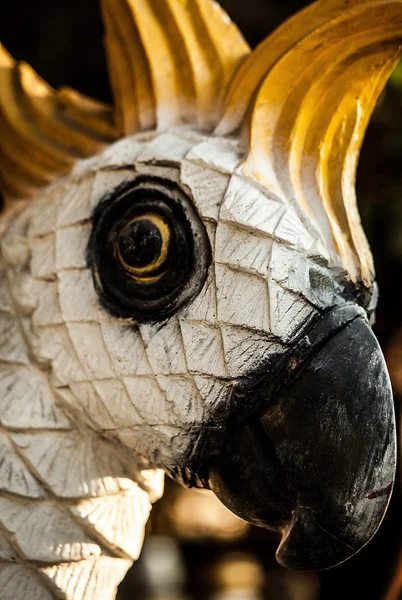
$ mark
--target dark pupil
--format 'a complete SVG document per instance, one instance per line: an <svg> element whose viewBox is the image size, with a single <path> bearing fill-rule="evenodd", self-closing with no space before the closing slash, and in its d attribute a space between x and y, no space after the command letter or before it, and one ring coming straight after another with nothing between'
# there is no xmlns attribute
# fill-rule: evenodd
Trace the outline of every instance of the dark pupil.
<svg viewBox="0 0 402 600"><path fill-rule="evenodd" d="M141 268L146 267L151 264L159 258L161 252L163 240L159 228L151 221L147 219L142 219L133 222L126 226L119 235L119 246L120 254L126 264L134 268Z"/></svg>

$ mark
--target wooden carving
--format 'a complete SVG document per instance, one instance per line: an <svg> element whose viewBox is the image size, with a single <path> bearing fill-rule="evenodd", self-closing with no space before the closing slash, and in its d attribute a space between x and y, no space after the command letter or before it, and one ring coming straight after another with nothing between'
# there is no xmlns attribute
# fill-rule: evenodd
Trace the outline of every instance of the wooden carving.
<svg viewBox="0 0 402 600"><path fill-rule="evenodd" d="M220 6L210 0L102 0L106 49L114 98L113 110L70 89L52 90L27 64L17 62L0 46L0 186L6 201L1 219L0 308L0 593L2 600L51 600L109 600L140 550L151 503L162 495L164 471L185 485L211 488L228 507L249 522L283 532L277 561L293 569L321 569L336 565L353 555L375 534L389 501L395 473L395 430L392 395L383 357L369 324L377 299L372 258L358 215L354 185L359 150L373 106L402 51L402 0L320 0L288 21L252 52Z"/></svg>

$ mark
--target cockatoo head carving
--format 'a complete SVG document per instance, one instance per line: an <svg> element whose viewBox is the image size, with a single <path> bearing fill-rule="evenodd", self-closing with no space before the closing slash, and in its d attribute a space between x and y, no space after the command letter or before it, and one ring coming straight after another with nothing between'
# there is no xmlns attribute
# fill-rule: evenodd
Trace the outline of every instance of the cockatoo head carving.
<svg viewBox="0 0 402 600"><path fill-rule="evenodd" d="M0 176L7 205L2 257L9 269L9 281L27 322L34 361L42 365L63 406L87 425L116 442L122 452L162 468L187 485L210 487L229 507L246 520L284 532L277 559L289 568L327 568L356 553L375 534L389 501L395 470L394 420L390 385L381 352L368 323L377 302L371 255L360 224L354 192L354 178L359 147L374 104L399 55L402 32L401 0L320 1L293 17L252 53L229 18L210 0L103 0L107 51L115 100L114 112L70 90L52 91L26 64L18 64L2 49L0 56Z"/></svg>

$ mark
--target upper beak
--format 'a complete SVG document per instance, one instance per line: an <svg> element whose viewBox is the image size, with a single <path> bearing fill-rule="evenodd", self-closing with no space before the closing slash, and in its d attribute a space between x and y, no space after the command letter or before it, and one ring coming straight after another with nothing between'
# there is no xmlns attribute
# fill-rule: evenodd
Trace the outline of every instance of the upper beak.
<svg viewBox="0 0 402 600"><path fill-rule="evenodd" d="M364 546L378 529L388 505L394 480L396 444L392 392L386 367L380 347L369 326L363 318L358 317L334 334L309 357L289 384L266 401L262 411L234 434L211 461L208 468L209 485L226 505L244 519L261 526L282 531L282 539L276 555L279 563L291 569L317 570L329 568L349 558ZM261 398L264 394L264 384L251 392Z"/></svg>

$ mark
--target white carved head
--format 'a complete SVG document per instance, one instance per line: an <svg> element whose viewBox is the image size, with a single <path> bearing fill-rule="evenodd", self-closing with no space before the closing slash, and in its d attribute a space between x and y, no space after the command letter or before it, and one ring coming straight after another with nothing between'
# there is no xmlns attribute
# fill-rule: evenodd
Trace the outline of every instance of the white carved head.
<svg viewBox="0 0 402 600"><path fill-rule="evenodd" d="M103 109L69 92L54 92L3 53L3 69L19 73L23 93L39 115L57 113L60 121L46 129L42 149L32 123L17 135L29 136L38 153L28 156L12 141L6 146L16 170L0 167L6 196L26 197L35 188L34 198L6 214L2 250L12 296L17 300L34 363L41 365L60 403L72 417L107 438L135 460L160 467L185 484L211 487L228 506L247 520L285 532L278 556L283 564L298 568L331 566L353 554L373 535L386 508L394 475L394 424L389 383L380 350L367 322L377 304L371 256L360 225L352 186L358 146L376 94L395 60L399 27L388 45L370 51L380 55L375 72L361 56L362 30L376 30L370 3L362 2L358 20L348 15L354 45L346 35L338 39L348 12L343 6L329 10L324 1L308 8L298 31L287 24L252 54L229 19L209 0L161 2L168 25L181 30L175 41L165 34L150 2L104 0L108 51L116 103L116 123L123 138L101 150L98 140L113 137ZM344 66L363 74L352 93L343 86ZM311 50L325 36L329 56ZM191 77L185 80L177 53L181 52ZM49 185L52 159L59 178ZM74 146L90 159L73 160ZM0 108L7 119L11 104L0 102ZM71 138L65 144L67 122L70 118ZM325 550L328 538L332 538L330 553ZM341 56L334 67L332 54ZM68 116L58 115L63 105Z"/></svg>

